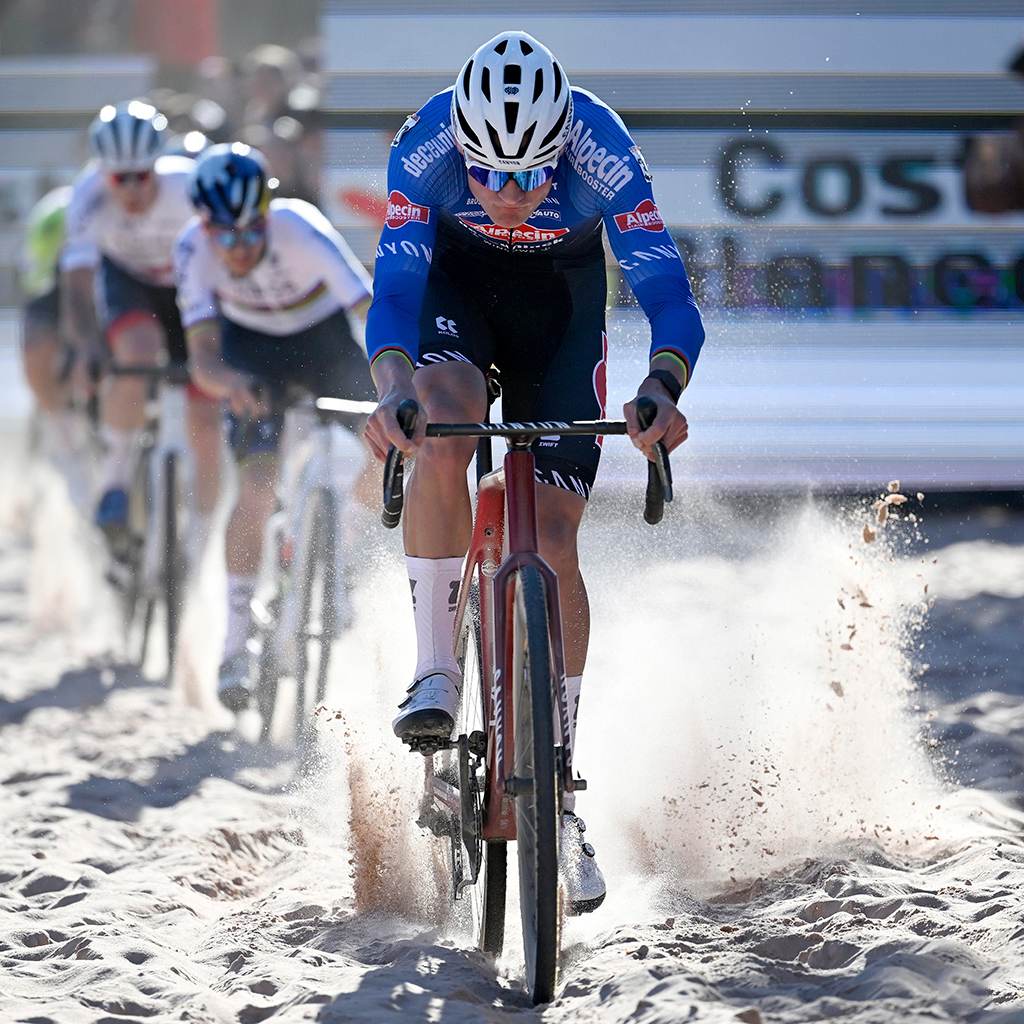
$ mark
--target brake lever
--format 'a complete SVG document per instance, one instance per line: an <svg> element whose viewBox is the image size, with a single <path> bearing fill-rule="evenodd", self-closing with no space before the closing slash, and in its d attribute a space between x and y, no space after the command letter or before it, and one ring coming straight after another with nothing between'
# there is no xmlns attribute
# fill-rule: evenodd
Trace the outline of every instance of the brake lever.
<svg viewBox="0 0 1024 1024"><path fill-rule="evenodd" d="M382 525L389 529L395 528L400 521L404 502L404 453L394 446L390 447L385 463L383 489L383 500L384 506L381 516ZM411 399L405 399L396 410L396 417L400 426L407 438L411 438L415 430L419 411L417 403Z"/></svg>
<svg viewBox="0 0 1024 1024"><path fill-rule="evenodd" d="M648 524L655 525L663 519L664 503L673 501L673 493L671 467L667 447L659 440L653 446L654 459L648 461L648 478L645 501L644 518ZM648 429L653 423L657 414L657 405L649 396L640 396L636 402L636 410L642 431Z"/></svg>

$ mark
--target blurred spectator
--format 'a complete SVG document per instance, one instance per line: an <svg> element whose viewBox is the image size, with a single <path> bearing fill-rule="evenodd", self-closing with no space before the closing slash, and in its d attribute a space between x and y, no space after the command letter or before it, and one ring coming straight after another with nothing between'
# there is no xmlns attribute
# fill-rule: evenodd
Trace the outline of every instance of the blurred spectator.
<svg viewBox="0 0 1024 1024"><path fill-rule="evenodd" d="M1024 210L1024 118L1020 118L1014 126L1013 131L980 135L966 139L963 157L964 192L967 205L975 211L993 214ZM1024 83L1024 46L1010 62L1007 70Z"/></svg>
<svg viewBox="0 0 1024 1024"><path fill-rule="evenodd" d="M244 99L242 140L264 153L280 183L278 195L301 198L314 203L318 201L321 148L319 125L320 88L314 71L304 66L297 53L283 46L268 44L256 48L243 59L241 68Z"/></svg>
<svg viewBox="0 0 1024 1024"><path fill-rule="evenodd" d="M220 55L208 57L199 63L196 73L194 89L202 98L214 103L225 112L226 122L225 129L230 136L234 128L241 125L243 119L244 99L238 71L234 64L225 57Z"/></svg>

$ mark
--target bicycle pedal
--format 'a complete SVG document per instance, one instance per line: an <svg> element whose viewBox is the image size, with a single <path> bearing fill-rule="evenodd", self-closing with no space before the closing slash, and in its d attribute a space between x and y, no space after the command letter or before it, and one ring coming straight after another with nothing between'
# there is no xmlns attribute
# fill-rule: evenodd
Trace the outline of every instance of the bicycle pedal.
<svg viewBox="0 0 1024 1024"><path fill-rule="evenodd" d="M448 750L453 748L455 744L450 740L441 740L434 737L415 737L402 740L407 744L412 752L423 754L425 756L430 756L442 750Z"/></svg>

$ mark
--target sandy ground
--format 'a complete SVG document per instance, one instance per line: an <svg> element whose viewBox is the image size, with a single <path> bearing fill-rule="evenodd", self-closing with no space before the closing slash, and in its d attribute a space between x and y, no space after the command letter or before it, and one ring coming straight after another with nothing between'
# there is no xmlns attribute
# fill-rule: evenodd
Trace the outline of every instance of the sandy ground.
<svg viewBox="0 0 1024 1024"><path fill-rule="evenodd" d="M668 1024L680 1021L1024 1021L1024 846L1021 842L1024 684L1019 655L1024 605L1024 523L934 516L912 499L924 526L888 522L872 546L861 539L868 512L791 506L744 514L704 497L681 501L660 533L643 526L634 507L595 501L584 552L596 624L581 713L579 764L592 786L579 802L611 889L598 913L567 923L562 988L555 1003L535 1010L523 990L516 927L509 928L508 957L490 964L440 910L430 842L412 825L418 767L390 736L389 719L413 660L411 625L395 538L373 535L356 601L357 626L339 645L317 760L299 766L287 749L259 749L212 708L212 672L222 627L215 553L191 602L183 675L170 688L118 663L117 634L94 543L70 511L51 472L16 465L5 470L7 506L0 535L0 1020L36 1024L303 1021L587 1021Z"/></svg>

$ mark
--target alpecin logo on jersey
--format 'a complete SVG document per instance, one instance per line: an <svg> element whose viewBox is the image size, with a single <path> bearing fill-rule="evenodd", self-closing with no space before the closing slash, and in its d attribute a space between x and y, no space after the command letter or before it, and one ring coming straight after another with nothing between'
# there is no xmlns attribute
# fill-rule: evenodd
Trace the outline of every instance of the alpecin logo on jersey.
<svg viewBox="0 0 1024 1024"><path fill-rule="evenodd" d="M567 143L567 157L570 164L595 191L607 199L612 199L634 176L628 155L620 156L599 145L590 128L585 129L582 120L577 120L574 124Z"/></svg>
<svg viewBox="0 0 1024 1024"><path fill-rule="evenodd" d="M645 198L633 211L615 215L614 219L619 231L624 233L632 230L641 229L653 232L661 232L665 226L659 211L653 201Z"/></svg>
<svg viewBox="0 0 1024 1024"><path fill-rule="evenodd" d="M568 233L569 228L549 229L536 228L525 224L513 229L502 228L493 224L477 224L463 220L464 224L489 237L505 243L529 243L550 242Z"/></svg>
<svg viewBox="0 0 1024 1024"><path fill-rule="evenodd" d="M414 204L401 191L393 190L388 197L386 224L391 229L399 228L407 222L428 223L430 211L428 207Z"/></svg>

